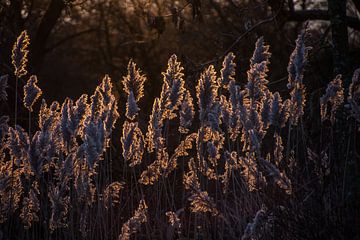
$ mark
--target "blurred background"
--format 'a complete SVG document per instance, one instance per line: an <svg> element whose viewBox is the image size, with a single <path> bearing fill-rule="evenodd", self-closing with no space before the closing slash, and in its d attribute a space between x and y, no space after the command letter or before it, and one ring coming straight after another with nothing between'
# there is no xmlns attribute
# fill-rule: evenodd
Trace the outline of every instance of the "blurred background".
<svg viewBox="0 0 360 240"><path fill-rule="evenodd" d="M83 93L91 93L104 75L109 73L114 83L118 83L126 73L127 64L130 58L134 59L147 77L145 97L142 101L142 110L147 114L150 110L154 98L161 91L162 77L161 72L165 70L167 61L171 54L176 53L185 67L188 88L193 90L200 72L209 63L213 63L218 71L221 67L222 56L229 51L236 53L237 73L237 81L241 84L246 82L246 73L255 42L258 37L263 36L270 47L272 54L269 79L271 89L286 92L287 74L286 67L297 35L303 27L305 21L309 21L311 36L308 40L308 45L312 47L309 64L305 79L309 95L322 91L335 74L342 73L347 79L360 64L360 19L360 2L353 0L344 1L328 0L251 0L121 0L0 0L0 73L10 75L8 94L10 98L6 106L1 106L2 111L8 113L12 111L14 84L12 80L11 50L16 38L23 29L28 30L31 40L30 47L29 74L37 74L45 99L62 101L67 96L75 99ZM122 113L124 104L121 84L116 84ZM27 81L28 76L21 81Z"/></svg>

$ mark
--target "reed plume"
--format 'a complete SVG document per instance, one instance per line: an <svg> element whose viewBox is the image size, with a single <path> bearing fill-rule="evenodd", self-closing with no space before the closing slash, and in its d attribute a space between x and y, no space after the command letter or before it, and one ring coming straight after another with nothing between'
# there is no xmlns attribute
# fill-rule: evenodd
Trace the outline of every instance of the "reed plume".
<svg viewBox="0 0 360 240"><path fill-rule="evenodd" d="M163 84L162 91L160 99L164 113L163 119L173 119L177 115L173 112L177 110L180 106L183 99L185 90L184 86L183 73L184 68L182 67L180 62L177 61L177 57L174 53L168 60L168 66L166 72L162 73L163 77Z"/></svg>
<svg viewBox="0 0 360 240"><path fill-rule="evenodd" d="M137 68L136 63L131 60L130 60L128 64L127 71L127 76L123 77L122 83L124 87L125 88L123 88L128 97L127 103L126 106L126 117L131 120L135 118L138 113L140 109L137 105L138 101L143 97L144 93L144 84L146 80L146 76L142 74L140 69Z"/></svg>
<svg viewBox="0 0 360 240"><path fill-rule="evenodd" d="M162 111L159 98L155 98L152 109L152 112L150 117L148 126L148 130L146 134L147 142L147 148L149 152L153 152L154 149L159 149L163 141L164 141L162 135L163 120L162 115Z"/></svg>
<svg viewBox="0 0 360 240"><path fill-rule="evenodd" d="M120 234L118 239L121 240L129 240L131 235L135 233L140 230L141 224L142 224L148 221L147 215L148 207L146 204L145 200L141 199L138 207L133 216L125 223L123 225L121 230L121 234Z"/></svg>
<svg viewBox="0 0 360 240"><path fill-rule="evenodd" d="M328 115L328 105L330 105L330 120L333 125L335 121L335 114L337 110L343 102L344 100L344 90L342 86L342 84L341 75L337 75L334 80L329 83L327 87L326 92L320 99L321 119L323 121L328 118L327 113Z"/></svg>
<svg viewBox="0 0 360 240"><path fill-rule="evenodd" d="M196 93L199 109L199 114L200 122L204 122L207 118L213 107L215 102L217 99L218 84L216 80L216 73L213 65L210 65L201 75L199 79L198 84L196 87Z"/></svg>
<svg viewBox="0 0 360 240"><path fill-rule="evenodd" d="M190 93L187 89L184 93L183 99L181 104L180 117L180 121L179 132L184 134L188 133L190 127L195 114L193 102L193 98L192 98Z"/></svg>
<svg viewBox="0 0 360 240"><path fill-rule="evenodd" d="M39 192L38 187L35 183L31 188L27 197L24 197L23 202L23 206L21 210L20 217L24 223L24 227L25 229L29 229L32 225L33 223L38 221L39 220L38 213L40 209L40 203L38 198Z"/></svg>
<svg viewBox="0 0 360 240"><path fill-rule="evenodd" d="M107 209L111 208L110 207L120 203L120 192L124 187L124 183L116 182L112 182L112 183L105 187L104 191L103 192L103 199L104 207Z"/></svg>
<svg viewBox="0 0 360 240"><path fill-rule="evenodd" d="M38 82L37 77L34 75L32 75L27 82L27 83L24 87L24 105L31 113L33 110L33 105L40 96L41 96L42 92L40 88L38 87L36 83Z"/></svg>
<svg viewBox="0 0 360 240"><path fill-rule="evenodd" d="M300 117L304 114L305 98L305 87L303 83L304 70L306 65L307 61L308 52L310 48L305 46L305 39L307 32L306 28L299 34L297 39L295 48L292 53L290 57L289 63L287 68L288 72L288 82L287 86L290 91L291 100L290 111L290 121L292 125L297 125Z"/></svg>
<svg viewBox="0 0 360 240"><path fill-rule="evenodd" d="M222 68L220 72L221 76L220 80L219 78L219 83L218 85L226 89L230 88L228 87L229 83L234 80L235 74L235 69L236 65L234 61L235 57L235 55L231 52L225 56L222 64Z"/></svg>
<svg viewBox="0 0 360 240"><path fill-rule="evenodd" d="M15 69L14 75L18 78L19 78L27 74L27 72L26 67L27 69L28 55L29 51L28 48L30 43L30 39L26 30L25 30L21 32L21 33L14 44L12 51L12 63Z"/></svg>
<svg viewBox="0 0 360 240"><path fill-rule="evenodd" d="M121 138L122 147L123 151L123 156L125 160L130 162L129 166L132 167L141 163L142 158L145 148L145 142L144 137L141 131L138 127L138 123L130 123L132 122L125 121L123 127L123 135Z"/></svg>

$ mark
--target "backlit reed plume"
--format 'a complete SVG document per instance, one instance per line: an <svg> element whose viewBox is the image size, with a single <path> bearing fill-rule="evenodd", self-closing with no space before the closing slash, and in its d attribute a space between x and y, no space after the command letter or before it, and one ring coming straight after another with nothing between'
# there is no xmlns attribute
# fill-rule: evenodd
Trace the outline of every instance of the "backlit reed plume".
<svg viewBox="0 0 360 240"><path fill-rule="evenodd" d="M119 117L117 101L114 95L111 95L111 98L106 110L104 118L106 133L107 133L107 137L109 138L112 132L112 131L115 127L116 122Z"/></svg>
<svg viewBox="0 0 360 240"><path fill-rule="evenodd" d="M47 161L51 162L51 160L58 154L60 149L64 149L60 131L61 129L60 125L61 125L60 121L61 117L60 108L60 104L55 101L48 107L45 101L43 100L40 110L39 115L39 126L40 130L39 134L35 134L37 141L36 149L43 150L38 152L43 155Z"/></svg>
<svg viewBox="0 0 360 240"><path fill-rule="evenodd" d="M326 92L320 99L321 119L323 121L328 118L328 105L330 105L330 120L332 124L335 122L335 114L337 110L343 102L344 98L344 90L342 86L342 84L341 75L337 75L334 80L333 80L329 83L327 87Z"/></svg>
<svg viewBox="0 0 360 240"><path fill-rule="evenodd" d="M189 197L189 201L191 201L191 211L195 213L206 213L208 212L212 214L210 215L216 216L220 213L219 212L216 207L213 200L209 195L207 191L197 191L199 192L195 192Z"/></svg>
<svg viewBox="0 0 360 240"><path fill-rule="evenodd" d="M247 72L247 83L244 90L244 94L233 86L230 89L230 98L232 103L236 101L239 114L239 119L243 128L242 129L242 135L241 139L244 144L242 150L256 152L259 156L261 143L264 136L265 136L266 130L269 127L272 103L272 94L267 88L268 80L266 79L270 55L269 51L269 46L265 45L262 37L256 43L255 49L252 57L250 61L250 68Z"/></svg>
<svg viewBox="0 0 360 240"><path fill-rule="evenodd" d="M67 98L64 102L61 109L61 123L60 127L61 129L64 142L64 146L71 148L73 143L74 145L76 136L83 136L83 131L85 118L88 111L89 105L88 107L87 101L88 95L84 94L76 101L75 105L71 99Z"/></svg>
<svg viewBox="0 0 360 240"><path fill-rule="evenodd" d="M108 106L111 102L113 96L112 94L112 90L113 86L111 80L111 78L106 74L99 85L97 86L96 91L99 91L103 97L103 105Z"/></svg>
<svg viewBox="0 0 360 240"><path fill-rule="evenodd" d="M190 93L187 89L184 93L184 96L181 104L180 117L180 121L179 132L184 134L188 133L190 127L195 114L193 102L193 98L192 98Z"/></svg>
<svg viewBox="0 0 360 240"><path fill-rule="evenodd" d="M247 152L245 157L239 157L239 164L241 165L242 169L242 174L247 184L249 191L253 191L257 189L264 182L264 178L261 172L259 171L257 162L255 154L251 152Z"/></svg>
<svg viewBox="0 0 360 240"><path fill-rule="evenodd" d="M219 80L219 86L228 89L228 85L230 81L235 80L234 78L235 76L235 69L236 65L234 61L235 57L235 55L231 52L225 56L225 57L222 64L222 68L220 72L221 76L221 77Z"/></svg>
<svg viewBox="0 0 360 240"><path fill-rule="evenodd" d="M250 68L247 73L247 78L248 82L245 88L247 93L248 97L252 100L253 104L259 104L265 96L265 93L267 89L267 85L268 81L266 78L268 70L268 64L270 63L269 59L271 55L268 50L269 50L269 46L264 44L264 40L261 36L257 41L255 45L255 49L252 57L250 61Z"/></svg>
<svg viewBox="0 0 360 240"><path fill-rule="evenodd" d="M9 135L7 143L7 146L9 150L11 155L14 159L14 163L17 167L18 166L27 162L29 158L29 148L30 142L28 134L24 131L24 129L17 125L15 128L10 127L8 133Z"/></svg>
<svg viewBox="0 0 360 240"><path fill-rule="evenodd" d="M0 223L5 222L9 216L9 213L12 214L18 209L22 194L23 194L23 188L21 182L21 176L22 172L21 168L15 168L15 170L11 161L2 161L5 159L1 159L0 164L0 180L1 178L0 187Z"/></svg>
<svg viewBox="0 0 360 240"><path fill-rule="evenodd" d="M255 49L253 53L252 57L250 60L250 65L251 67L262 62L265 62L266 68L265 72L269 71L268 70L268 65L270 62L269 60L271 56L271 54L269 51L270 46L269 45L265 45L264 39L263 37L259 37L255 44Z"/></svg>
<svg viewBox="0 0 360 240"><path fill-rule="evenodd" d="M160 104L160 100L159 98L155 98L152 109L152 113L151 113L148 126L148 130L146 134L147 142L147 148L149 152L153 152L154 149L159 149L159 148L163 141L162 132L163 121L162 116L162 110Z"/></svg>
<svg viewBox="0 0 360 240"><path fill-rule="evenodd" d="M103 100L104 102L103 96L100 91L96 90L95 90L94 94L90 96L90 102L91 100L89 111L89 113L87 117L86 122L92 121L92 122L104 120L102 118L105 106L103 104Z"/></svg>
<svg viewBox="0 0 360 240"><path fill-rule="evenodd" d="M241 167L240 162L237 155L237 152L234 151L230 153L231 152L226 151L225 154L225 169L224 173L221 177L221 181L223 184L223 193L227 193L229 185L231 178L231 176L235 170L239 169Z"/></svg>
<svg viewBox="0 0 360 240"><path fill-rule="evenodd" d="M164 214L168 217L167 218L169 225L166 232L166 239L174 239L174 232L175 230L179 237L181 233L181 231L182 225L179 216L180 213L184 211L184 209L182 208L177 211L178 212L169 211Z"/></svg>
<svg viewBox="0 0 360 240"><path fill-rule="evenodd" d="M162 90L160 98L161 107L163 108L164 114L163 118L172 119L177 116L174 111L178 110L184 96L184 92L185 92L183 76L184 76L183 72L184 68L182 67L180 62L177 61L177 57L174 53L168 60L168 66L166 72L162 72L163 78L163 83Z"/></svg>
<svg viewBox="0 0 360 240"><path fill-rule="evenodd" d="M28 59L28 54L29 52L28 47L30 43L30 39L28 35L26 30L25 30L21 32L21 33L14 44L12 51L12 63L15 69L14 75L18 78L19 78L27 74L27 70L26 70Z"/></svg>
<svg viewBox="0 0 360 240"><path fill-rule="evenodd" d="M142 172L139 182L145 185L151 185L155 183L161 176L165 177L176 168L176 161L169 161L169 155L166 148L164 146L164 142L161 142L161 144L159 148L156 152L156 158L154 162L147 166L147 169Z"/></svg>
<svg viewBox="0 0 360 240"><path fill-rule="evenodd" d="M220 159L221 155L221 150L222 150L225 138L224 138L223 134L219 134L218 132L211 134L211 138L208 140L206 144L207 148L208 160L214 168L217 167L219 159Z"/></svg>
<svg viewBox="0 0 360 240"><path fill-rule="evenodd" d="M40 129L45 132L52 132L56 126L56 125L60 119L61 115L59 111L60 107L60 104L56 101L55 101L48 107L46 102L43 98L39 113L39 117L38 124Z"/></svg>
<svg viewBox="0 0 360 240"><path fill-rule="evenodd" d="M104 206L107 210L108 209L112 206L119 204L120 200L120 191L124 188L124 184L119 182L114 182L105 187L105 188L103 192L103 200Z"/></svg>
<svg viewBox="0 0 360 240"><path fill-rule="evenodd" d="M122 83L124 86L124 90L128 97L126 107L126 117L132 120L135 118L138 113L140 109L137 105L138 101L143 97L144 93L144 84L146 80L146 76L142 74L140 69L137 68L136 63L131 60L130 60L128 64L127 71L127 76L123 77Z"/></svg>
<svg viewBox="0 0 360 240"><path fill-rule="evenodd" d="M101 107L102 110L101 115L101 120L104 121L105 131L107 138L109 138L113 128L114 128L116 122L119 117L117 102L116 98L112 92L113 85L112 85L110 77L106 74L105 76L100 84L96 89L95 92L99 92L102 97L98 100L102 100Z"/></svg>
<svg viewBox="0 0 360 240"><path fill-rule="evenodd" d="M151 185L158 180L160 176L167 177L170 173L176 169L177 165L177 158L184 156L188 156L188 150L192 149L192 145L195 140L197 136L196 132L186 136L185 140L181 141L179 145L175 150L173 155L170 158L165 147L163 147L163 143L161 143L161 147L157 150L156 154L156 158L154 162L149 165L145 171L141 175L139 182L145 185Z"/></svg>
<svg viewBox="0 0 360 240"><path fill-rule="evenodd" d="M205 176L209 179L216 179L219 177L216 173L216 169L218 165L218 161L220 157L219 153L222 150L225 138L224 137L224 133L219 131L215 131L210 127L201 127L198 131L198 135L196 139L197 153L196 163L198 164L198 170Z"/></svg>
<svg viewBox="0 0 360 240"><path fill-rule="evenodd" d="M29 229L32 226L33 222L37 222L39 220L38 213L40 209L40 203L38 198L39 194L38 186L35 183L31 188L29 192L27 197L24 197L23 202L23 206L21 210L20 217L24 223L24 225L25 229Z"/></svg>
<svg viewBox="0 0 360 240"><path fill-rule="evenodd" d="M200 183L197 174L196 166L193 158L191 158L188 164L189 168L189 173L188 171L185 175L184 173L184 179L183 181L185 188L191 192L191 196L187 199L190 201L191 206L190 208L192 212L197 213L210 213L214 216L218 215L219 213L213 200L209 195L207 191L202 191L200 188Z"/></svg>
<svg viewBox="0 0 360 240"><path fill-rule="evenodd" d="M83 164L83 161L76 161L74 166L74 170L73 172L75 177L74 180L74 185L77 195L77 201L87 207L91 205L95 200L95 196L96 188L92 179L95 174L96 176L96 172L94 169L90 169L90 168L87 164Z"/></svg>
<svg viewBox="0 0 360 240"><path fill-rule="evenodd" d="M1 76L0 77L0 101L6 101L7 99L7 95L8 97L6 90L7 87L8 89L8 75L3 75Z"/></svg>
<svg viewBox="0 0 360 240"><path fill-rule="evenodd" d="M217 99L218 84L216 80L216 73L213 65L210 65L201 75L199 79L198 83L196 87L196 92L197 100L199 108L199 116L200 120L202 123L207 120L209 114L214 106L215 103Z"/></svg>
<svg viewBox="0 0 360 240"><path fill-rule="evenodd" d="M131 91L128 97L126 104L126 117L131 120L133 120L137 115L140 110L140 109L137 105L133 92Z"/></svg>
<svg viewBox="0 0 360 240"><path fill-rule="evenodd" d="M176 149L175 148L174 154L170 157L169 162L170 163L166 164L167 168L165 169L163 169L165 176L166 176L177 167L177 161L179 157L182 157L190 155L188 151L192 149L193 145L193 144L196 140L197 136L197 133L193 133L188 135L187 134L186 138L182 141L180 143Z"/></svg>
<svg viewBox="0 0 360 240"><path fill-rule="evenodd" d="M221 121L227 129L230 125L230 118L232 110L231 107L230 103L227 99L226 96L222 95L220 96L220 100L221 118L222 119Z"/></svg>
<svg viewBox="0 0 360 240"><path fill-rule="evenodd" d="M109 78L106 75L103 79L101 84L96 89L94 94L90 97L91 103L89 108L89 112L85 118L84 127L84 135L83 140L84 142L82 146L85 152L86 159L91 169L96 165L97 161L102 160L103 153L108 145L113 127L119 116L117 109L117 105L116 100L112 92L112 85Z"/></svg>
<svg viewBox="0 0 360 240"><path fill-rule="evenodd" d="M271 123L274 127L279 129L284 127L289 117L289 112L291 103L290 100L286 100L284 103L279 93L275 92L273 95L272 106L271 105L270 121Z"/></svg>
<svg viewBox="0 0 360 240"><path fill-rule="evenodd" d="M167 211L165 215L168 217L168 221L171 225L173 227L176 229L181 229L181 222L179 217L178 214L172 211Z"/></svg>
<svg viewBox="0 0 360 240"><path fill-rule="evenodd" d="M267 89L264 93L264 97L265 96L262 102L261 103L261 108L260 106L261 112L261 119L263 123L263 128L266 129L269 127L271 120L271 114L272 110L271 110L273 98L273 94Z"/></svg>
<svg viewBox="0 0 360 240"><path fill-rule="evenodd" d="M84 141L83 145L86 155L86 159L88 164L90 168L93 168L96 164L98 160L100 160L105 149L107 140L105 134L105 129L104 122L100 121L95 122L91 121L87 121L87 122L84 129Z"/></svg>
<svg viewBox="0 0 360 240"><path fill-rule="evenodd" d="M68 214L70 201L70 197L65 193L68 191L68 187L64 184L60 184L57 186L51 186L48 195L51 205L51 216L49 222L49 227L51 231L53 231L59 228L64 228L68 226Z"/></svg>
<svg viewBox="0 0 360 240"><path fill-rule="evenodd" d="M125 160L130 162L128 166L132 167L141 163L142 158L145 148L145 142L144 137L141 131L138 126L137 122L132 123L127 121L125 121L123 125L123 134L121 138L122 147L123 153L122 153Z"/></svg>
<svg viewBox="0 0 360 240"><path fill-rule="evenodd" d="M298 36L296 42L296 46L291 55L287 69L288 73L288 82L287 86L290 91L291 100L290 111L290 121L292 125L297 125L300 117L304 114L305 98L305 87L303 83L304 70L307 62L307 58L309 47L305 47L305 39L307 32L306 28Z"/></svg>
<svg viewBox="0 0 360 240"><path fill-rule="evenodd" d="M354 75L353 73L352 81L349 87L349 91L348 102L349 102L353 118L354 117L359 123L360 121L360 67L359 69L355 70Z"/></svg>
<svg viewBox="0 0 360 240"><path fill-rule="evenodd" d="M245 123L246 115L246 108L245 108L243 103L244 99L244 91L241 91L240 87L239 86L235 84L235 80L231 80L229 84L229 92L230 94L228 104L223 105L225 109L226 112L229 111L229 120L228 124L229 128L228 127L228 132L230 135L230 139L234 142L240 133L241 125L242 127L241 122ZM225 123L226 125L226 120Z"/></svg>
<svg viewBox="0 0 360 240"><path fill-rule="evenodd" d="M148 220L147 215L148 207L145 202L145 200L140 200L139 206L138 207L134 214L127 222L123 224L118 240L129 240L131 236L131 234L134 234L140 230L142 224L147 222Z"/></svg>
<svg viewBox="0 0 360 240"><path fill-rule="evenodd" d="M274 155L274 159L277 166L279 167L281 162L283 159L283 151L284 149L282 140L281 136L277 133L275 133L274 138L275 142Z"/></svg>
<svg viewBox="0 0 360 240"><path fill-rule="evenodd" d="M279 166L277 166L270 161L270 155L269 153L266 159L262 158L263 157L258 158L259 164L264 175L265 176L269 177L274 183L276 183L279 188L283 189L286 193L290 195L292 192L292 186L291 181L287 176L285 172L286 171L281 171L279 170ZM275 159L274 162L278 161L280 161ZM280 164L279 162L277 163Z"/></svg>
<svg viewBox="0 0 360 240"><path fill-rule="evenodd" d="M261 101L264 96L265 90L267 89L266 85L268 82L265 78L266 62L260 62L262 63L257 63L252 66L248 72L248 82L246 85L246 92L250 100L251 99L253 103L253 104L257 104Z"/></svg>
<svg viewBox="0 0 360 240"><path fill-rule="evenodd" d="M41 95L42 93L41 89L37 86L37 81L38 83L37 77L34 75L32 75L24 86L24 105L31 113L33 110L33 105L36 101Z"/></svg>
<svg viewBox="0 0 360 240"><path fill-rule="evenodd" d="M162 151L158 153L156 159L151 164L147 166L146 170L144 170L141 174L139 181L139 183L146 185L152 185L161 177L162 165L161 161L159 159L160 156L164 155L165 151ZM168 161L167 159L164 161ZM166 154L165 158L167 156Z"/></svg>
<svg viewBox="0 0 360 240"><path fill-rule="evenodd" d="M261 142L266 132L261 118L261 114L258 112L258 108L254 105L251 105L247 107L249 108L246 113L247 118L246 119L245 123L242 123L243 127L243 132L242 139L241 139L244 144L243 146L243 150L246 151L260 152Z"/></svg>

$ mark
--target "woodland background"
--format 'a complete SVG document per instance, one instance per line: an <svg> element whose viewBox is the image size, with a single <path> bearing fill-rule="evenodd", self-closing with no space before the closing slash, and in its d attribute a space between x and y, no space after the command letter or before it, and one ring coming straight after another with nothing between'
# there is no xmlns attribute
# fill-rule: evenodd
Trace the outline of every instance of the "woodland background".
<svg viewBox="0 0 360 240"><path fill-rule="evenodd" d="M160 0L126 0L122 1L108 0L84 0L70 1L48 0L0 0L0 40L1 58L0 73L11 73L11 49L17 37L22 30L27 29L30 35L31 41L29 60L30 67L29 72L37 74L46 99L51 100L63 100L66 96L77 97L84 93L90 93L105 73L109 74L115 81L119 81L126 72L126 68L129 58L134 59L150 79L147 83L145 96L151 101L143 100L149 106L143 109L149 113L152 100L161 90L161 73L170 55L176 53L186 69L186 78L195 81L203 67L210 61L219 67L226 51L231 49L237 56L237 75L244 78L256 39L262 35L271 47L271 51L274 56L271 60L270 87L276 88L286 83L288 57L294 46L294 41L304 21L310 20L312 37L310 61L305 80L311 94L317 92L335 75L341 73L349 80L355 68L359 66L359 27L359 1L295 1L271 0L267 1L213 0L190 0L186 1ZM10 106L4 110L12 111Z"/></svg>

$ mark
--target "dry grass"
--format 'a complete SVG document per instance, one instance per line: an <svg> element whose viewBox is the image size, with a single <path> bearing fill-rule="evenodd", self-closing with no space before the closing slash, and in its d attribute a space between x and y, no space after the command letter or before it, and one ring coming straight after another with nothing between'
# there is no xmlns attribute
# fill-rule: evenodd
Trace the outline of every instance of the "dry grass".
<svg viewBox="0 0 360 240"><path fill-rule="evenodd" d="M289 98L269 90L267 77L271 54L262 37L256 42L254 54L250 61L247 84L241 88L235 75L235 54L229 53L225 58L219 75L214 65L208 66L200 76L196 89L187 89L182 66L175 54L170 57L164 77L161 95L155 99L146 133L139 123L139 114L146 78L131 59L128 66L128 74L122 81L127 99L125 120L122 127L122 139L113 139L112 134L119 116L110 77L106 75L92 96L83 95L77 100L66 99L62 104L54 102L49 105L43 99L38 117L38 129L33 132L16 125L11 128L8 117L0 117L0 206L1 236L10 239L181 239L308 239L328 236L343 237L347 219L344 215L345 208L339 210L333 205L342 201L346 190L346 166L337 169L336 156L349 158L351 153L335 152L331 147L335 142L336 114L341 111L349 113L348 128L356 128L360 110L359 73L354 75L348 98L347 110L342 107L345 95L340 75L330 83L321 101L322 128L331 130L333 140L324 144L328 135L321 135L321 144L316 151L304 125L306 91L303 81L309 47L305 46L306 30L298 38L288 66L289 78L288 82ZM28 37L24 31L14 45L13 58L16 80L26 76ZM36 76L31 76L24 88L24 104L31 113L41 93ZM114 173L112 169L114 156L110 148L115 141L122 144L123 171ZM1 100L6 100L7 78L1 77ZM340 226L344 229L325 233L333 226ZM355 144L349 140L347 148Z"/></svg>

